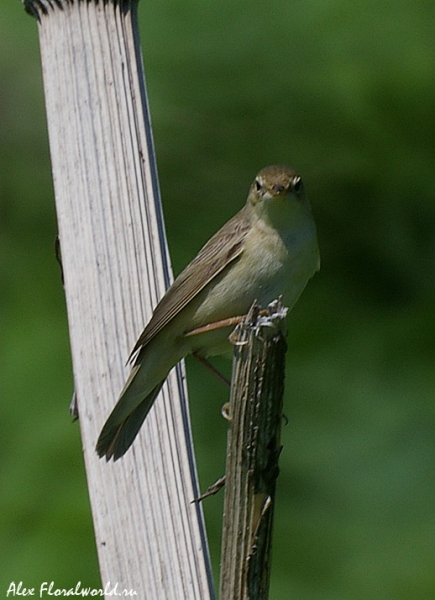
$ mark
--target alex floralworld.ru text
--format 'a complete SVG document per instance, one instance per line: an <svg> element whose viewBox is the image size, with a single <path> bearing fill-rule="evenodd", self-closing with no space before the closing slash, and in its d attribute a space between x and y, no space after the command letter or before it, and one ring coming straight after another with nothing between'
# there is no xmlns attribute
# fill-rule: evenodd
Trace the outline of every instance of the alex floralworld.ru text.
<svg viewBox="0 0 435 600"><path fill-rule="evenodd" d="M18 583L11 582L6 593L6 597L37 597L42 598L43 596L66 597L78 596L81 597L126 597L133 597L137 596L137 592L133 590L120 589L117 583L112 585L108 581L104 589L96 588L82 587L81 581L73 588L56 588L54 582L42 582L39 588L25 588L22 581Z"/></svg>

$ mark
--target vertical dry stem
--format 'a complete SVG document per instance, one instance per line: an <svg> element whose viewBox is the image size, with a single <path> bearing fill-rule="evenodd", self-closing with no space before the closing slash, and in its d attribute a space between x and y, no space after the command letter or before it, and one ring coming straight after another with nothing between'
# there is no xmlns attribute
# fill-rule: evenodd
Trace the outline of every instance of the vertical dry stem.
<svg viewBox="0 0 435 600"><path fill-rule="evenodd" d="M171 598L208 599L213 595L201 506L190 501L198 495L182 366L172 373L134 444L122 460L109 464L97 457L95 446L98 435L122 388L130 369L124 365L136 340L171 279L160 200L136 15L137 3L133 0L25 0L26 8L38 21L50 145L74 372L83 447L103 587L134 590L138 599L158 600Z"/></svg>
<svg viewBox="0 0 435 600"><path fill-rule="evenodd" d="M286 310L278 301L270 306L269 315L265 317L259 316L259 307L253 307L245 322L238 326L233 336L235 345L233 365L231 396L229 407L230 425L228 436L221 570L220 595L221 600L264 600L268 597L270 575L271 545L276 481L278 474L278 460L280 452L280 432L282 416L286 343L284 334Z"/></svg>

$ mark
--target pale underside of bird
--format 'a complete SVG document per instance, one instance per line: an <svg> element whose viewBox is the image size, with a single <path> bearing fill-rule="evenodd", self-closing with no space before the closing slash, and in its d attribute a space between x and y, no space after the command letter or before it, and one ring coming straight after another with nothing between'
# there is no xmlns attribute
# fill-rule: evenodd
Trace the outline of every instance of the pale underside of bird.
<svg viewBox="0 0 435 600"><path fill-rule="evenodd" d="M228 338L232 330L231 326L214 328L210 331L203 331L205 326L247 313L255 299L263 308L281 295L287 308L291 309L314 273L319 269L320 263L316 230L309 203L305 196L301 178L294 170L282 165L273 165L260 170L252 185L245 206L207 242L192 261L180 274L157 305L151 318L132 351L132 370L116 404L102 430L97 443L97 454L116 460L122 456L131 445L155 400L168 373L175 364L189 353L202 357L232 353L232 348Z"/></svg>

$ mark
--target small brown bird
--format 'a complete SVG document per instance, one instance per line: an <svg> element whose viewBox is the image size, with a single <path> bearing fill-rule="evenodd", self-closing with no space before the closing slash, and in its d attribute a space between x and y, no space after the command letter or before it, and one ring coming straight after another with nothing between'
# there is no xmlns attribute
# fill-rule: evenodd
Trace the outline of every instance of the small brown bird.
<svg viewBox="0 0 435 600"><path fill-rule="evenodd" d="M100 457L118 460L130 447L172 367L189 353L204 357L233 352L228 337L231 330L230 326L204 331L204 326L247 313L255 299L263 307L282 294L284 304L291 309L314 273L319 269L320 263L316 230L309 203L305 196L301 177L292 169L286 166L268 166L259 172L252 185L245 206L208 241L193 260L180 274L157 305L151 319L133 349L132 356L136 353L131 372L118 401L100 433L96 449Z"/></svg>

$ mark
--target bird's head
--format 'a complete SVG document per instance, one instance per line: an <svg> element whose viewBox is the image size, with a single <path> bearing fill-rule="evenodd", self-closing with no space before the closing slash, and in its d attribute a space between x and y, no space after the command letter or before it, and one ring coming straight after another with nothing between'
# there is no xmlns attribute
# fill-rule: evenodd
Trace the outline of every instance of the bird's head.
<svg viewBox="0 0 435 600"><path fill-rule="evenodd" d="M265 218L273 221L276 226L280 226L280 220L283 219L283 227L288 218L293 218L299 213L305 213L310 211L308 202L305 197L303 182L299 174L291 168L284 165L273 165L264 168L258 173L250 189L248 200L254 211L261 218Z"/></svg>

